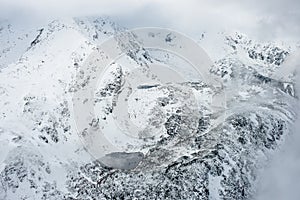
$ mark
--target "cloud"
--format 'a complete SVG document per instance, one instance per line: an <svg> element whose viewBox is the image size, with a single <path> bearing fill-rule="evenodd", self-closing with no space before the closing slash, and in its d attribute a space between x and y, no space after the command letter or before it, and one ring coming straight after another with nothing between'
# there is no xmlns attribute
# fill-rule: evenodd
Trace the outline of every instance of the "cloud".
<svg viewBox="0 0 300 200"><path fill-rule="evenodd" d="M218 0L187 0L183 1L165 0L74 0L45 0L41 1L33 0L0 0L0 19L4 19L20 21L25 21L29 24L36 20L44 20L68 17L93 16L110 16L122 25L126 27L132 28L144 26L154 26L170 28L180 31L189 35L201 34L204 31L216 31L225 30L242 32L258 40L287 40L300 41L300 0L267 0L263 1L259 0L244 1L230 0L226 1ZM271 163L271 167L264 171L258 199L262 199L266 200L271 199L288 199L293 200L300 196L300 186L299 182L300 178L300 135L297 130L300 130L300 118L291 140L286 143L282 152L278 154Z"/></svg>
<svg viewBox="0 0 300 200"><path fill-rule="evenodd" d="M19 19L29 18L30 20L37 19L51 19L56 18L93 15L100 16L106 15L111 16L118 21L122 22L122 25L134 27L141 26L160 26L178 29L185 32L194 33L204 30L238 30L254 37L266 39L266 37L271 39L278 38L287 38L298 39L300 34L300 28L298 24L300 20L300 2L296 0L271 0L261 1L257 0L247 1L242 1L230 0L226 1L216 0L187 0L183 1L163 0L97 0L80 0L76 1L68 0L45 0L41 1L31 0L0 0L0 18Z"/></svg>
<svg viewBox="0 0 300 200"><path fill-rule="evenodd" d="M268 167L261 172L260 176L260 183L258 189L258 194L256 200L298 200L300 196L300 181L300 150L299 146L300 142L300 136L299 132L300 128L300 104L299 99L293 107L297 111L298 118L295 123L291 130L291 133L280 150L276 152L273 158L270 162ZM300 75L299 71L300 63L300 49L298 52L294 52L287 60L287 65L283 66L290 69L279 70L280 75L283 73L282 80L286 80L285 71L292 72L296 74L296 93L299 98L300 84Z"/></svg>
<svg viewBox="0 0 300 200"><path fill-rule="evenodd" d="M255 200L295 200L299 199L300 195L300 181L300 150L299 146L300 142L300 136L299 132L300 126L300 118L296 121L296 125L294 131L290 136L280 151L276 153L275 157L271 160L269 164L270 166L263 170L260 177L260 181L258 189L258 194Z"/></svg>

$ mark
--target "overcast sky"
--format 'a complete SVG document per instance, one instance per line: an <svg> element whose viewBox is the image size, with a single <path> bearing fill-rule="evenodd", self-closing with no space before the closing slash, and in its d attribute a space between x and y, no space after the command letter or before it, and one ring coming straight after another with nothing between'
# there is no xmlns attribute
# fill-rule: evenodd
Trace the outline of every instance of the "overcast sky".
<svg viewBox="0 0 300 200"><path fill-rule="evenodd" d="M0 18L4 19L19 20L37 20L58 18L65 17L95 15L105 15L110 16L121 24L128 27L153 26L159 26L171 28L191 34L206 30L238 30L258 39L274 38L287 39L298 39L300 34L300 0L253 0L249 1L229 0L176 0L108 0L45 0L41 1L33 0L0 0Z"/></svg>
<svg viewBox="0 0 300 200"><path fill-rule="evenodd" d="M199 0L119 0L84 0L80 1L72 0L0 0L0 19L23 22L28 24L40 21L58 18L88 16L109 16L123 26L130 28L145 26L155 26L171 28L182 32L191 35L205 31L217 31L222 30L235 31L237 30L250 36L258 40L287 40L300 41L300 0L251 0L247 1L237 0L209 0L205 1ZM298 133L300 129L300 125L295 130L294 136L289 141L282 152L270 164L272 167L264 172L262 184L260 191L259 199L266 200L270 199L277 200L287 200L300 199L300 137ZM291 196L281 196L282 194ZM296 123L300 124L300 120Z"/></svg>

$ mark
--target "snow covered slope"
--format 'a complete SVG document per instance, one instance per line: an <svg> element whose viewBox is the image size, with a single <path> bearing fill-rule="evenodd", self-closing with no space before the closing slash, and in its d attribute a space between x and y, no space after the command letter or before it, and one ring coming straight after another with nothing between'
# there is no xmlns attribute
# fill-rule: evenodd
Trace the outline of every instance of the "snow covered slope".
<svg viewBox="0 0 300 200"><path fill-rule="evenodd" d="M269 157L280 145L288 135L290 126L296 117L293 108L296 96L293 79L283 81L274 79L272 74L283 65L286 58L293 53L296 47L268 43L259 44L238 33L231 34L221 33L206 36L198 43L212 55L214 65L210 72L223 80L226 97L226 119L212 129L207 129L209 122L204 118L197 118L197 125L192 127L196 133L182 141L179 136L186 130L185 125L194 123L191 118L185 118L179 113L171 113L170 116L158 115L151 117L156 111L149 113L147 124L166 117L163 127L163 137L156 144L146 151L141 162L135 169L129 170L116 169L105 166L95 159L87 152L78 135L74 118L72 99L74 93L85 87L89 80L81 70L81 66L90 54L105 40L124 29L106 18L77 18L73 19L56 20L42 27L23 29L5 22L0 23L0 179L0 199L135 199L251 199L255 193L258 169L264 166ZM103 83L96 93L96 103L102 114L96 121L102 125L111 115L114 108L114 100L122 86L122 74L119 67L114 67L111 72L113 78ZM143 62L172 62L171 55L153 52L133 52L125 62L137 65ZM151 96L163 106L171 105L175 98L171 96L154 96L160 92L175 90L173 86L157 86L139 87L140 97L147 95ZM211 86L200 81L179 83L200 95L219 92ZM136 123L145 123L144 119L137 118ZM141 116L132 108L131 112ZM199 112L204 112L204 107Z"/></svg>

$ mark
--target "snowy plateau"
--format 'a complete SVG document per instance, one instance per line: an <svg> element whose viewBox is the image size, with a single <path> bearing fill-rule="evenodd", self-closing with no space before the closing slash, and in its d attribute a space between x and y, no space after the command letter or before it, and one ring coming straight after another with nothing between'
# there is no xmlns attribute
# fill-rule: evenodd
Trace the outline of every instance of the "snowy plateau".
<svg viewBox="0 0 300 200"><path fill-rule="evenodd" d="M135 91L134 98L128 99L129 105L128 111L135 116L134 123L141 126L148 124L154 127L159 137L154 137L154 141L138 147L125 147L139 153L132 158L125 153L113 154L100 161L90 154L80 137L74 119L73 98L76 93L88 85L91 78L81 68L90 54L97 49L100 44L126 29L107 18L74 18L52 21L42 26L28 28L5 20L0 23L0 199L7 200L47 200L66 199L70 200L127 199L169 199L236 200L251 199L256 195L259 178L258 173L289 136L291 127L297 117L295 109L297 98L294 75L288 65L290 55L300 49L298 45L275 42L258 42L241 33L233 32L203 33L197 42L210 56L213 64L208 73L219 78L222 82L224 94L224 108L213 114L206 114L205 96L220 92L218 88L199 80L182 82L177 85L141 85ZM127 73L122 64L112 63L100 85L95 92L94 106L98 111L95 119L89 124L97 130L107 127L116 108L116 100L124 85L124 78ZM155 63L169 64L177 60L170 53L144 49L139 50L134 49L121 61L126 64L139 66ZM180 101L186 98L178 89L186 86L203 100L197 111L199 115L186 115L189 111L186 105L179 105ZM121 167L113 160L123 156L123 162L133 159L128 168ZM187 64L178 60L174 65L181 67ZM142 113L136 108L147 107ZM170 42L173 38L167 37L165 42ZM222 120L212 121L222 115ZM108 129L105 134L114 134Z"/></svg>

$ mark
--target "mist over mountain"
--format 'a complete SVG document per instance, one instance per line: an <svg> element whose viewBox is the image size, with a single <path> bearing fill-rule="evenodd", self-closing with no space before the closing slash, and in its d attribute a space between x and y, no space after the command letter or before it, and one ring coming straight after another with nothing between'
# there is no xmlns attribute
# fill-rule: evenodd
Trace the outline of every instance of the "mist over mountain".
<svg viewBox="0 0 300 200"><path fill-rule="evenodd" d="M238 4L231 2L215 7L216 3L205 3L193 20L184 7L195 13L191 5L200 5L192 0L189 5L169 2L139 3L132 1L132 7L121 10L123 3L106 12L101 10L114 7L116 3L93 3L81 12L81 3L74 3L65 14L55 5L47 4L27 5L4 2L2 10L6 9L0 23L0 199L184 199L297 199L299 195L296 191L298 184L296 179L299 165L297 142L298 106L298 61L299 41L297 36L298 26L286 33L286 27L293 27L295 19L283 24L284 19L290 19L287 15L299 17L288 2L279 13L290 10L288 14L279 19L274 10L283 5L276 1L270 6L263 3L255 10L258 2ZM148 37L164 37L162 45L179 46L187 52L192 50L175 37L171 30L177 29L187 35L206 52L212 63L208 71L210 78L198 78L188 62L171 52L141 47L137 36L126 32L130 28L158 26L165 29L155 34L149 31ZM116 45L125 52L123 57L109 64L95 90L92 100L80 95L82 90L90 87L91 82L98 77L94 64L87 65L95 51L99 53L112 38L116 38ZM103 133L106 139L122 151L109 149L104 157L97 157L88 142L98 141L79 127L75 96L83 106L91 101L95 111L95 118L87 118L87 128L95 133ZM113 120L120 120L116 126L123 130L128 126L126 120L119 119L124 105L128 106L129 117L136 126L143 127L144 132L138 132L137 139L127 140L127 135L120 137L112 125ZM176 80L175 84L169 81L155 82L157 77L147 79L142 85L136 83L152 65L172 66L171 71L154 68L149 70L158 73L158 79ZM212 108L209 104L217 95L222 107ZM252 17L256 13L260 13L263 26L258 26ZM32 13L23 19L13 14L18 11ZM215 11L218 17L211 23L207 20ZM205 81L211 78L220 81L220 86ZM178 22L173 18L178 9L182 9ZM241 15L243 19L236 19L227 27L226 22ZM261 14L268 7L269 20ZM236 11L236 15L227 17L229 11ZM243 15L238 14L246 8L251 9ZM166 11L169 7L169 16L157 8ZM93 9L91 5L97 5L100 11ZM106 57L95 58L104 62ZM62 5L71 3L67 1L56 5ZM272 19L279 23L273 26ZM267 31L271 25L274 31ZM82 113L83 118L90 115ZM41 17L33 20L34 16Z"/></svg>

